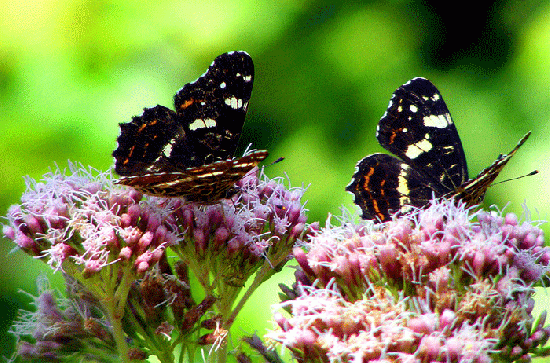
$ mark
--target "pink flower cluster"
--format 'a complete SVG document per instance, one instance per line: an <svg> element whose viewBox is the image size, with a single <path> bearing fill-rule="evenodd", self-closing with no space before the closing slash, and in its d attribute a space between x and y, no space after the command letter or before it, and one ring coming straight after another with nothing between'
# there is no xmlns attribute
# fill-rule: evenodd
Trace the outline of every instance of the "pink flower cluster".
<svg viewBox="0 0 550 363"><path fill-rule="evenodd" d="M93 176L91 172L71 166L71 175L64 175L59 170L45 175L42 182L38 183L31 179L27 179L27 190L22 197L22 205L13 205L9 210L7 216L9 224L4 227L4 235L15 242L22 250L31 255L45 259L56 270L70 270L72 274L80 273L85 277L91 276L110 264L119 262L132 263L135 270L141 274L158 262L166 247L177 242L173 226L169 225L165 211L146 203L138 204L143 195L134 191L129 192L113 186L111 181L104 173Z"/></svg>
<svg viewBox="0 0 550 363"><path fill-rule="evenodd" d="M151 197L145 198L133 189L114 185L109 175L71 166L69 176L59 170L46 174L40 184L29 179L20 205L11 206L3 233L29 255L40 258L55 270L63 272L68 288L68 303L61 307L47 290L35 300L51 302L37 304L38 312L22 315L13 332L19 340L19 355L36 359L71 359L93 357L99 361L128 361L154 355L161 361L172 361L177 355L190 356L202 345L226 346L225 339L239 311L255 289L289 261L293 247L307 233L305 209L302 202L304 188L286 188L280 181L258 176L258 169L253 170L236 184L237 193L229 200L206 206L187 203L183 200ZM103 333L99 337L85 330L92 322ZM67 305L82 307L81 318L73 320L74 312ZM98 337L104 348L90 353L98 343ZM253 280L242 294L246 282L252 275ZM200 285L189 283L192 274ZM176 258L166 253L167 248L176 254ZM194 296L206 296L197 303ZM177 336L178 345L170 341ZM47 311L56 312L49 318Z"/></svg>
<svg viewBox="0 0 550 363"><path fill-rule="evenodd" d="M544 327L545 313L537 323L532 315L534 284L549 274L550 249L545 247L542 230L529 222L520 223L515 215L480 212L470 215L468 210L449 201L434 201L430 207L379 225L346 223L341 227L330 226L317 233L303 248L295 248L295 255L301 268L296 275L297 281L292 288L283 288L287 299L278 306L290 313L289 318L278 312L275 317L278 328L268 333L266 337L286 346L300 362L351 361L355 362L378 361L422 362L453 361L486 362L500 359L523 361L544 344L550 336L550 327Z"/></svg>
<svg viewBox="0 0 550 363"><path fill-rule="evenodd" d="M188 262L192 271L201 277L208 271L216 271L215 276L222 277L224 282L234 286L242 286L251 275L267 260L271 265L271 270L283 266L289 259L294 245L304 232L307 218L301 200L304 190L300 188L286 189L282 183L263 177L259 179L256 174L258 170L254 170L236 184L239 192L231 201L209 206L199 206L176 199L170 201L173 219L182 232L180 242L172 248L183 260Z"/></svg>

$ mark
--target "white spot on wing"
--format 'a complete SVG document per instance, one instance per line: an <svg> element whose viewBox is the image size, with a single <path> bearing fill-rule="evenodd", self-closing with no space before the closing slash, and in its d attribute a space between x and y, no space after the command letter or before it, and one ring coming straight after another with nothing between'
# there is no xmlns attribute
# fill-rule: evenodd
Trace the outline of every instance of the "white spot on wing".
<svg viewBox="0 0 550 363"><path fill-rule="evenodd" d="M242 99L238 99L234 97L232 97L224 100L226 104L234 109L239 109L243 107L243 103Z"/></svg>
<svg viewBox="0 0 550 363"><path fill-rule="evenodd" d="M411 104L409 108L410 108L410 111L414 113L418 112L418 107L415 105Z"/></svg>
<svg viewBox="0 0 550 363"><path fill-rule="evenodd" d="M223 89L227 87L225 86L227 86L225 82L222 82L219 87Z"/></svg>
<svg viewBox="0 0 550 363"><path fill-rule="evenodd" d="M207 178L215 176L222 175L223 173L223 171L212 171L212 172L200 175L197 176L198 179L205 178Z"/></svg>
<svg viewBox="0 0 550 363"><path fill-rule="evenodd" d="M206 119L197 119L192 123L189 125L189 129L193 131L194 130L202 128L208 128L215 127L217 122L213 119L208 119L210 118Z"/></svg>
<svg viewBox="0 0 550 363"><path fill-rule="evenodd" d="M407 180L409 167L405 165L404 165L398 176L398 182L397 189L398 193L402 196L399 197L400 205L404 207L410 204L410 199L408 196L410 193Z"/></svg>
<svg viewBox="0 0 550 363"><path fill-rule="evenodd" d="M170 156L172 152L173 146L172 142L164 146L162 153L163 153L165 157L170 157Z"/></svg>
<svg viewBox="0 0 550 363"><path fill-rule="evenodd" d="M428 127L445 128L452 124L452 121L449 114L445 113L446 114L438 115L431 115L424 117L423 122L424 120L424 126Z"/></svg>
<svg viewBox="0 0 550 363"><path fill-rule="evenodd" d="M423 139L414 144L410 145L407 149L405 153L406 156L411 159L415 159L422 154L431 150L433 146L429 140L427 139Z"/></svg>

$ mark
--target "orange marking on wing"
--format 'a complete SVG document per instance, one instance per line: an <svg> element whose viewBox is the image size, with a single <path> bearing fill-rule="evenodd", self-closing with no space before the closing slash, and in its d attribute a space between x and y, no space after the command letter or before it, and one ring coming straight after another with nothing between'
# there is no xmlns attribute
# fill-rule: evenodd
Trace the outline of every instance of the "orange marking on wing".
<svg viewBox="0 0 550 363"><path fill-rule="evenodd" d="M133 156L132 155L135 149L135 145L131 147L127 157L124 161L123 163L125 164L127 163L129 158Z"/></svg>
<svg viewBox="0 0 550 363"><path fill-rule="evenodd" d="M180 107L180 109L185 109L194 103L196 101L192 98L188 100L183 103Z"/></svg>
<svg viewBox="0 0 550 363"><path fill-rule="evenodd" d="M380 209L379 209L377 201L373 199L372 201L373 205L373 207L375 214L379 217L381 221L384 221L385 219L385 217L383 213L381 213Z"/></svg>
<svg viewBox="0 0 550 363"><path fill-rule="evenodd" d="M137 133L139 133L143 131L143 130L149 126L155 125L158 121L159 120L155 119L148 123L145 123L138 128Z"/></svg>
<svg viewBox="0 0 550 363"><path fill-rule="evenodd" d="M364 182L362 183L363 189L364 191L368 191L370 194L370 189L368 185L370 181L370 177L374 174L374 168L370 168L368 173L365 175L363 177ZM358 186L359 188L359 185Z"/></svg>
<svg viewBox="0 0 550 363"><path fill-rule="evenodd" d="M403 130L403 128L398 128L400 129L395 130L392 132L389 140L389 144L393 144L394 141L397 136L397 133Z"/></svg>

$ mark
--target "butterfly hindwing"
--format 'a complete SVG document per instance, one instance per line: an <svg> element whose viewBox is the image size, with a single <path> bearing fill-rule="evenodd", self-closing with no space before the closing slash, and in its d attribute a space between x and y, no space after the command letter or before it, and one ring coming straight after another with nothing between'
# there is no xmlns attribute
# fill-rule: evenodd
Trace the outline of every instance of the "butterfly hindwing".
<svg viewBox="0 0 550 363"><path fill-rule="evenodd" d="M363 219L374 219L382 221L388 220L391 214L398 212L407 212L411 206L422 207L435 195L444 193L440 185L431 181L408 164L394 157L384 154L374 154L366 157L357 164L353 180L345 189L354 195L354 201L363 211L362 215Z"/></svg>
<svg viewBox="0 0 550 363"><path fill-rule="evenodd" d="M159 172L174 169L174 165L179 161L174 160L172 161L165 157L172 144L174 139L178 139L176 135L185 135L184 127L178 122L175 112L163 106L158 106L151 108L146 108L141 116L134 117L130 123L120 123L121 133L117 140L118 144L117 148L113 153L115 160L115 169L117 173L122 176L131 175L140 175L153 172Z"/></svg>

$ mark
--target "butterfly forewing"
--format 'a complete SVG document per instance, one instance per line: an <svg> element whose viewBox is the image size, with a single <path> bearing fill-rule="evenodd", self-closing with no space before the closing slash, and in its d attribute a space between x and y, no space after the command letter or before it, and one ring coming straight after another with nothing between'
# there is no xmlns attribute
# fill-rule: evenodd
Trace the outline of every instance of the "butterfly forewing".
<svg viewBox="0 0 550 363"><path fill-rule="evenodd" d="M200 164L206 164L214 161L227 159L227 155L233 155L237 147L238 142L244 123L247 110L253 87L254 75L254 68L252 60L246 52L230 52L219 56L214 60L205 74L193 82L185 85L174 97L175 108L181 123L184 124L189 133L189 137L196 141L193 146L195 158L199 159L204 156L205 160L196 160ZM175 145L174 152L178 152L179 145Z"/></svg>
<svg viewBox="0 0 550 363"><path fill-rule="evenodd" d="M211 204L215 203L220 199L230 197L234 190L233 185L252 169L268 156L268 151L260 150L251 153L241 158L231 160L215 162L198 168L189 168L179 172L163 173L152 173L137 177L124 177L119 180L120 183L134 188L146 194L163 197L180 197L185 196L187 202L197 202L203 204Z"/></svg>
<svg viewBox="0 0 550 363"><path fill-rule="evenodd" d="M505 155L500 156L494 163L480 172L476 178L470 180L461 187L445 196L446 197L454 197L464 201L469 206L481 203L483 199L488 187L492 184L504 167L528 138L532 132L527 132L518 143L515 148Z"/></svg>
<svg viewBox="0 0 550 363"><path fill-rule="evenodd" d="M423 78L414 78L396 90L391 100L385 115L381 119L378 126L377 139L382 146L408 163L420 172L438 183L449 191L454 190L468 180L467 166L464 153L459 136L448 109L440 93L431 82Z"/></svg>

